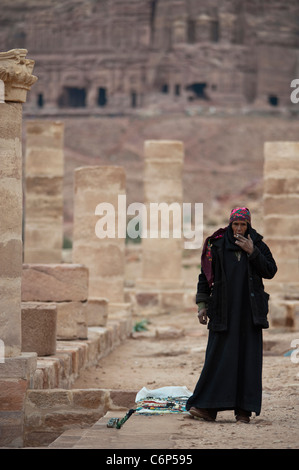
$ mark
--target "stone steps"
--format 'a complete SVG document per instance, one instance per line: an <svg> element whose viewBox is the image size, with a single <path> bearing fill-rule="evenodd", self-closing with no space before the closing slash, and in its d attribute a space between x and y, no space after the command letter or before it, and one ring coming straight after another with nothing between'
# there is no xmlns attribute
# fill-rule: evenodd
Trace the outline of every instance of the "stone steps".
<svg viewBox="0 0 299 470"><path fill-rule="evenodd" d="M131 334L132 328L132 318L125 315L117 320L108 320L106 327L88 327L88 339L84 340L66 341L57 340L56 354L49 356L38 357L36 373L33 376L30 388L35 389L69 388L74 381L80 374L80 370L97 363L102 358L106 356Z"/></svg>
<svg viewBox="0 0 299 470"><path fill-rule="evenodd" d="M88 327L88 340L74 341L57 341L56 355L37 357L37 367L31 378L30 387L26 392L24 427L24 447L35 447L46 446L64 432L70 428L86 426L91 426L110 409L126 409L128 402L133 400L137 392L120 393L115 391L92 389L71 389L72 384L84 368L97 364L99 360L107 355L119 345L132 333L132 316L125 315L114 315L114 319L109 320L106 327Z"/></svg>
<svg viewBox="0 0 299 470"><path fill-rule="evenodd" d="M133 414L124 424L120 429L112 428L108 428L107 424L110 418L115 417L121 418L125 416L125 411L109 411L91 427L87 429L71 429L65 432L47 447L51 449L151 449L170 449L176 447L176 440L180 440L180 424L183 417L175 414L169 414L162 416L146 416Z"/></svg>

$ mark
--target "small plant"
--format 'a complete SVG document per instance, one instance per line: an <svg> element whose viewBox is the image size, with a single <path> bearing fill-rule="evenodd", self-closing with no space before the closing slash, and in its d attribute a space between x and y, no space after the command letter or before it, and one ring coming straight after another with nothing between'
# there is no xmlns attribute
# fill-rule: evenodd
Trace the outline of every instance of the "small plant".
<svg viewBox="0 0 299 470"><path fill-rule="evenodd" d="M146 331L148 330L147 325L147 324L151 323L148 321L150 320L144 319L140 321L135 323L134 328L133 326L133 331L135 332Z"/></svg>

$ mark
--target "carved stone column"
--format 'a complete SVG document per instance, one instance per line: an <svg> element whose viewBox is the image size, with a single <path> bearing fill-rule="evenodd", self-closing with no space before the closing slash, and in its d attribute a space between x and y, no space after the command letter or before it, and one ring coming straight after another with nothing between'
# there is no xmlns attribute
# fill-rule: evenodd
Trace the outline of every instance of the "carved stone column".
<svg viewBox="0 0 299 470"><path fill-rule="evenodd" d="M0 211L1 215L0 234L0 252L1 256L0 277L0 323L1 339L5 342L5 356L14 356L20 354L21 340L21 285L22 263L22 156L21 139L22 117L22 105L26 100L26 95L31 86L37 79L32 73L34 61L26 59L26 50L18 49L0 53L0 79L4 82L5 90L5 102L0 104L1 108L0 115L0 160L1 164L0 181Z"/></svg>
<svg viewBox="0 0 299 470"><path fill-rule="evenodd" d="M264 149L264 195L263 199L264 217L264 232L265 240L272 252L278 266L278 270L273 280L264 282L267 290L271 294L270 303L271 308L270 315L272 326L298 328L299 296L299 271L298 267L299 239L299 216L298 212L299 202L299 142L277 141L273 142L265 142Z"/></svg>
<svg viewBox="0 0 299 470"><path fill-rule="evenodd" d="M123 167L111 166L91 166L78 168L74 171L74 222L72 262L86 265L89 270L89 299L105 298L114 303L124 303L124 267L125 239L118 236L117 230L118 204L118 195L125 195L125 173ZM94 212L99 203L104 203L115 209L115 222L116 232L114 237L97 238L95 228L99 218Z"/></svg>
<svg viewBox="0 0 299 470"><path fill-rule="evenodd" d="M170 208L172 203L176 203L181 207L183 197L182 192L182 172L184 156L184 150L182 142L178 141L146 141L144 146L145 156L144 193L145 203L147 207L147 214L150 214L150 203L167 204ZM149 237L142 239L142 279L140 284L151 285L155 286L159 285L168 288L178 288L182 286L182 238L174 238L172 230L172 219L174 216L170 210L161 211L161 218L167 219L169 226L169 236L163 237L161 231L162 222L159 220L158 235L156 239ZM147 225L151 226L149 219Z"/></svg>
<svg viewBox="0 0 299 470"><path fill-rule="evenodd" d="M4 354L0 359L0 419L1 425L0 446L21 446L23 441L23 430L24 402L26 390L32 369L36 366L36 355L31 353L21 354L21 286L22 264L22 154L21 139L22 117L22 105L26 100L27 92L37 79L32 73L34 61L26 58L27 51L23 49L16 49L6 52L0 53L0 79L4 84L4 102L0 103L0 211L1 215L0 236L0 336Z"/></svg>
<svg viewBox="0 0 299 470"><path fill-rule="evenodd" d="M7 52L0 53L0 79L5 83L5 102L25 103L26 101L27 93L33 84L37 81L37 77L32 74L34 66L34 60L26 59L27 51L26 49L14 49Z"/></svg>
<svg viewBox="0 0 299 470"><path fill-rule="evenodd" d="M165 141L146 141L144 147L145 160L144 179L144 196L147 220L146 224L148 233L150 227L150 234L142 239L142 274L141 279L136 280L136 293L137 305L141 308L143 313L165 313L182 309L184 292L182 274L182 254L183 250L182 237L175 235L174 230L182 227L182 215L181 211L183 199L182 175L184 156L184 147L182 141ZM152 203L158 204L159 208L158 219L153 212ZM157 233L152 232L152 219L156 219ZM166 231L163 235L163 223L166 228ZM168 226L170 233L166 233Z"/></svg>
<svg viewBox="0 0 299 470"><path fill-rule="evenodd" d="M26 199L25 220L24 263L60 263L62 259L63 233L63 191L64 157L63 145L64 139L64 123L56 121L43 121L36 120L27 122L26 145Z"/></svg>

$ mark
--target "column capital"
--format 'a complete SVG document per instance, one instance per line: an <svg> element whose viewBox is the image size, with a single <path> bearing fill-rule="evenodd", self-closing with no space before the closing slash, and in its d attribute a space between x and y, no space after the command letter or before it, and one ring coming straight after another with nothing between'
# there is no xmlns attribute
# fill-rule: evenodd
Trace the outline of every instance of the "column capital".
<svg viewBox="0 0 299 470"><path fill-rule="evenodd" d="M9 101L25 103L26 101L27 93L33 84L37 81L37 77L31 74L35 64L35 60L26 59L27 49L13 49L6 52L0 52L0 80L4 81L5 89L5 102Z"/></svg>

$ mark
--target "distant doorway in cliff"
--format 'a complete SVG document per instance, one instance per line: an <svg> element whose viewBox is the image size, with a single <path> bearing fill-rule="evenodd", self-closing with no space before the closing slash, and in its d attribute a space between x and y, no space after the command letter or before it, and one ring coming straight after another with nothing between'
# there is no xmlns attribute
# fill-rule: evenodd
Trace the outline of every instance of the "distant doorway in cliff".
<svg viewBox="0 0 299 470"><path fill-rule="evenodd" d="M137 93L134 91L132 91L131 94L131 106L132 108L136 108L137 106Z"/></svg>
<svg viewBox="0 0 299 470"><path fill-rule="evenodd" d="M44 100L43 95L41 92L39 95L38 93L37 100L37 105L40 109L41 108L44 106Z"/></svg>
<svg viewBox="0 0 299 470"><path fill-rule="evenodd" d="M268 97L268 101L271 106L278 106L279 102L279 98L275 95L269 95Z"/></svg>
<svg viewBox="0 0 299 470"><path fill-rule="evenodd" d="M60 97L59 102L59 106L64 107L85 107L86 105L86 92L85 88L68 87L64 87L62 94Z"/></svg>
<svg viewBox="0 0 299 470"><path fill-rule="evenodd" d="M191 84L186 87L186 90L189 91L193 92L193 95L190 95L189 98L190 100L197 99L203 99L207 100L209 99L205 91L206 87L207 87L207 83L203 82L198 82L200 83L195 83Z"/></svg>
<svg viewBox="0 0 299 470"><path fill-rule="evenodd" d="M98 106L102 107L106 106L107 102L107 92L106 88L100 87L98 90L98 101L97 99Z"/></svg>
<svg viewBox="0 0 299 470"><path fill-rule="evenodd" d="M189 44L194 44L196 41L196 21L194 20L188 20L187 25L187 40Z"/></svg>

